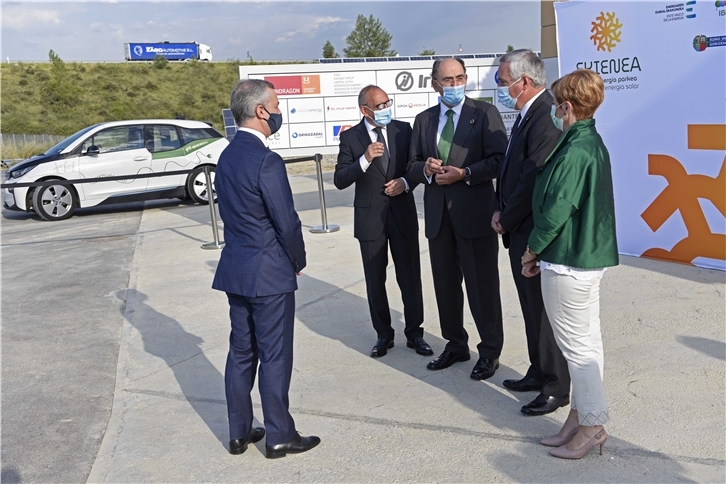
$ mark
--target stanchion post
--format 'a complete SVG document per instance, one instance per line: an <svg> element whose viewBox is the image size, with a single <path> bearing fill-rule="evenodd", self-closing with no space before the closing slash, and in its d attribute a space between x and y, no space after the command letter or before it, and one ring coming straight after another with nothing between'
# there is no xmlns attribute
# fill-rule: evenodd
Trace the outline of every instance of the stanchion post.
<svg viewBox="0 0 726 484"><path fill-rule="evenodd" d="M321 213L322 225L313 227L309 231L313 233L329 233L338 231L341 228L337 225L328 225L325 201L322 168L322 155L318 153L313 157L316 164L317 178L319 194Z"/></svg>
<svg viewBox="0 0 726 484"><path fill-rule="evenodd" d="M225 244L225 241L220 241L219 237L216 213L214 192L214 188L212 183L209 165L204 166L204 170L206 183L208 203L210 210L212 229L214 240L213 242L206 243L201 246L201 248L206 250L219 249L223 248Z"/></svg>

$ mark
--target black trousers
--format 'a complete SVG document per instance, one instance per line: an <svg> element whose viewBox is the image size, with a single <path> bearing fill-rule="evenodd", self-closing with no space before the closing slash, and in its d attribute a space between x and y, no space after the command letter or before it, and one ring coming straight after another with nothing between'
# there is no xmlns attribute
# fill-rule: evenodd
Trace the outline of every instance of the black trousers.
<svg viewBox="0 0 726 484"><path fill-rule="evenodd" d="M458 233L453 226L447 209L444 208L440 230L436 237L429 240L430 256L432 267L432 273L442 335L447 341L446 350L459 354L469 354L468 336L463 324L463 299L462 280L465 281L470 310L477 328L481 342L477 346L480 358L499 358L503 344L503 332L498 267L498 257L499 243L495 235L472 239L465 238Z"/></svg>
<svg viewBox="0 0 726 484"><path fill-rule="evenodd" d="M420 262L420 253L417 233L413 235L406 235L398 228L390 208L388 207L384 231L377 239L369 241L359 241L363 263L369 307L373 326L379 338L394 339L395 331L392 326L389 306L385 284L386 285L389 245L394 264L397 283L401 291L404 310L405 328L404 332L408 340L423 336L422 326L424 317Z"/></svg>
<svg viewBox="0 0 726 484"><path fill-rule="evenodd" d="M541 392L548 396L560 397L568 394L570 389L570 378L567 363L555 341L552 329L545 310L541 290L541 279L540 275L529 278L522 275L521 258L527 248L529 233L509 233L509 253L510 263L524 319L530 365L526 375L546 383Z"/></svg>

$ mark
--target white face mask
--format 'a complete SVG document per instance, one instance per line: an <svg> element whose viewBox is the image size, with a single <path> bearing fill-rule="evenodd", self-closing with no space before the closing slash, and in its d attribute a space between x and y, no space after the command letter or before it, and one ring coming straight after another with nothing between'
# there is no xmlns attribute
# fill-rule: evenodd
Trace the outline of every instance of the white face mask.
<svg viewBox="0 0 726 484"><path fill-rule="evenodd" d="M558 107L563 106L564 102L556 106L554 104L551 109L551 117L555 127L562 131L564 131L564 118L558 118L555 114Z"/></svg>
<svg viewBox="0 0 726 484"><path fill-rule="evenodd" d="M524 91L520 91L520 94L513 98L509 93L509 89L522 79L521 77L508 86L497 87L497 95L499 103L510 109L515 109L517 99L519 98Z"/></svg>
<svg viewBox="0 0 726 484"><path fill-rule="evenodd" d="M389 107L377 111L373 111L374 115L374 120L376 124L382 127L386 126L391 122L392 118L392 109L389 105Z"/></svg>

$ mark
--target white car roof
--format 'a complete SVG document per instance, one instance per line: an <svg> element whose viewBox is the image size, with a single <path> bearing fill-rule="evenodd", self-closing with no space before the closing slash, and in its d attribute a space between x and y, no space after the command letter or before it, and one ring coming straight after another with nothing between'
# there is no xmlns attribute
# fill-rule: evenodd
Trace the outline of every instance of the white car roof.
<svg viewBox="0 0 726 484"><path fill-rule="evenodd" d="M109 127L130 125L143 124L170 124L186 128L208 128L211 126L205 122L190 120L166 119L144 119L140 120L128 120L99 123L97 127Z"/></svg>

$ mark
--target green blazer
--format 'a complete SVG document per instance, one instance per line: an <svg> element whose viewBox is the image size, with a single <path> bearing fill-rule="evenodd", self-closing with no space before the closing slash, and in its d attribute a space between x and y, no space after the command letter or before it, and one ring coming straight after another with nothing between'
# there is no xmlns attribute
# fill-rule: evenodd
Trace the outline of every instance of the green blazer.
<svg viewBox="0 0 726 484"><path fill-rule="evenodd" d="M533 193L533 208L534 228L529 238L529 246L539 259L547 262L585 269L594 269L618 265L618 260L611 167L608 152L595 128L594 119L576 121L563 135L556 147L545 161L537 175Z"/></svg>

